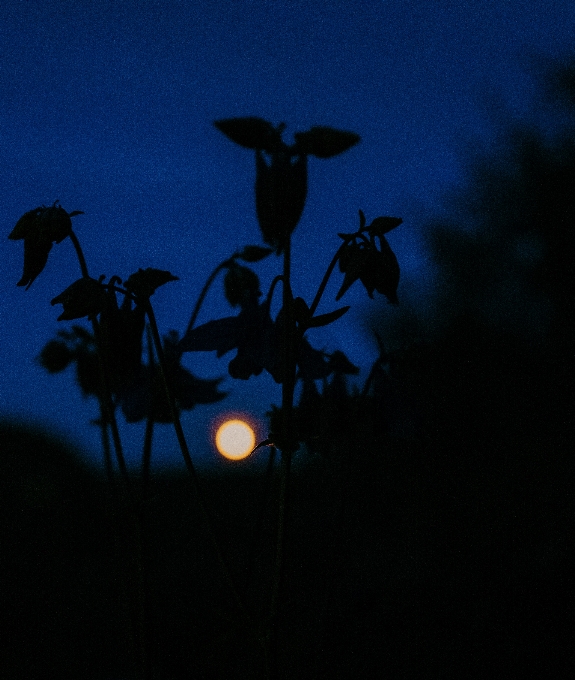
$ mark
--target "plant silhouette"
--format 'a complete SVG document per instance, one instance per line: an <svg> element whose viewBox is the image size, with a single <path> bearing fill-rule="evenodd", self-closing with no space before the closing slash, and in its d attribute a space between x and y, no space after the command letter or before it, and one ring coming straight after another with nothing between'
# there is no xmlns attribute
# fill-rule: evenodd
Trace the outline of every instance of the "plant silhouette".
<svg viewBox="0 0 575 680"><path fill-rule="evenodd" d="M82 275L50 302L63 307L58 321L90 320L91 331L77 324L60 333L43 348L38 359L46 370L55 374L75 364L77 381L83 395L98 398L103 447L114 510L117 559L124 567L127 599L128 623L125 633L135 677L152 678L149 603L146 566L146 508L149 490L152 431L155 423L173 424L219 569L234 604L233 616L245 626L263 653L261 665L267 678L280 678L278 628L284 581L291 461L300 444L306 442L310 451L328 452L306 414L307 402L313 401L316 414L331 423L347 401L344 375L358 372L339 350L331 354L315 349L305 335L310 330L336 322L350 309L347 305L322 314L315 314L336 264L344 277L337 300L359 279L371 298L375 290L396 305L400 267L384 235L403 221L399 218L377 217L369 225L360 209L358 231L338 234L342 240L310 304L293 295L291 285L291 239L303 213L307 194L307 165L310 155L324 160L347 151L361 139L355 133L318 126L295 134L294 145L283 142L284 123L276 127L263 119L252 117L216 121L215 126L232 141L255 152L255 209L263 240L269 247L250 244L217 266L202 290L183 337L171 330L161 340L151 300L157 288L179 279L169 272L152 268L140 269L126 277L92 278L71 220L82 211L66 212L57 201L50 207L42 206L24 213L8 237L13 240L24 240L24 272L18 284L28 290L47 263L52 246L70 237L76 251ZM214 530L213 515L201 488L180 421L180 412L223 399L227 395L217 389L221 380L200 380L180 364L184 351L214 351L220 357L235 349L227 370L232 378L247 380L265 370L282 386L282 405L271 409L269 436L255 448L267 446L282 453L273 558L268 579L269 597L259 613L248 606ZM136 486L127 467L116 417L119 408L128 423L147 422L142 458L142 484ZM225 271L224 290L228 303L240 313L195 327L195 321L206 294L218 274ZM248 266L274 254L282 257L283 265L262 302L258 275ZM275 319L271 318L271 303L277 286L281 284L282 306ZM300 406L294 406L294 389L298 380L304 384ZM325 384L321 398L314 385L319 379ZM110 432L116 460L113 464L109 439ZM121 487L117 487L115 466L120 472ZM147 364L142 358L146 335Z"/></svg>
<svg viewBox="0 0 575 680"><path fill-rule="evenodd" d="M376 677L572 677L573 547L573 273L573 66L554 79L563 94L552 103L571 106L571 119L552 137L534 124L511 126L497 149L475 159L466 192L457 194L451 218L425 225L430 251L437 268L437 286L426 310L409 303L379 311L377 300L395 303L397 268L382 239L399 218L364 218L334 237L336 252L312 301L292 295L284 269L305 205L281 221L281 229L264 219L263 245L248 246L213 268L183 333L166 333L158 353L147 304L155 284L179 285L166 273L144 274L131 293L119 280L87 285L94 299L80 309L97 316L98 330L82 328L76 321L46 346L43 361L55 371L74 365L82 393L99 398L104 447L111 428L109 413L147 420L142 457L143 485L130 473L128 489L111 464L114 494L105 494L106 480L88 479L34 436L28 445L18 429L0 424L0 501L5 521L8 605L14 636L5 640L6 676L100 677L211 678L278 677L305 679ZM148 474L153 425L160 422L175 427L176 417L203 394L220 398L220 383L196 385L180 361L186 351L211 351L225 359L229 374L245 380L268 371L287 396L270 408L268 437L259 445L270 457L263 480L234 469L220 475L204 474L195 500L212 499L207 513L189 497L189 479ZM304 168L329 154L330 132L320 127L319 146L283 145L283 127L252 118L218 122L219 129L254 154L261 216L283 209L278 187L285 181L291 196L301 196ZM368 320L380 350L363 387L348 384L357 370L341 352L325 353L314 347L314 327L346 313L337 301L318 314L328 278L339 275L341 299L356 281L375 297ZM194 326L207 291L221 274L231 316ZM283 257L281 272L263 294L255 269L259 259ZM114 328L123 328L122 366L100 379L102 359L115 351ZM125 314L105 328L106 312L114 320L113 292ZM27 593L38 600L36 618L26 613ZM43 250L60 235L44 227ZM167 369L174 409L166 395L162 367ZM297 383L301 389L288 410L290 389ZM36 269L28 269L23 284L28 287ZM281 312L271 301L282 292ZM279 475L274 471L278 455L283 458ZM111 397L101 397L107 379Z"/></svg>

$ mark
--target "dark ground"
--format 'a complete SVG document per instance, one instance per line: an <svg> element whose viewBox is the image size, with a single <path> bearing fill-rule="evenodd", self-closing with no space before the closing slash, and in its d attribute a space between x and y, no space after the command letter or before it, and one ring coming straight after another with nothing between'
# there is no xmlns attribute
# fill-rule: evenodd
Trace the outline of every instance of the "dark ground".
<svg viewBox="0 0 575 680"><path fill-rule="evenodd" d="M572 451L568 453L560 431L552 430L543 442L531 438L531 450L519 450L503 437L494 450L468 444L458 449L455 438L444 450L429 441L391 440L373 456L357 450L353 461L326 462L317 456L294 474L285 595L281 603L280 664L284 678L481 678L572 677L575 666L571 629L573 622L572 578L573 542ZM0 428L1 613L5 632L1 638L1 677L7 679L80 678L103 680L129 677L129 644L125 636L127 612L114 537L113 509L104 481L82 466L76 454L47 437L5 422ZM221 577L187 479L167 476L154 479L144 509L144 544L152 660L156 678L263 678L263 659L256 637L243 622ZM234 471L202 479L228 560L253 613L269 599L275 507L266 498L264 480ZM263 507L260 541L252 540ZM119 554L129 552L129 540L121 540ZM248 576L249 551L256 567ZM268 497L277 499L277 478Z"/></svg>

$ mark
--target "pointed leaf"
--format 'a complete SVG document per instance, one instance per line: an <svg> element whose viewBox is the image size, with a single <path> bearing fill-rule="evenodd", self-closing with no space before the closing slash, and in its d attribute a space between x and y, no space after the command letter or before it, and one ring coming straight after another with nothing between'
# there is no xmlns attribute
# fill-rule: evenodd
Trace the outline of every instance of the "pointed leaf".
<svg viewBox="0 0 575 680"><path fill-rule="evenodd" d="M218 120L214 122L214 126L234 142L245 148L254 149L259 149L271 152L276 149L280 140L277 131L270 122L258 117L241 117L237 118Z"/></svg>
<svg viewBox="0 0 575 680"><path fill-rule="evenodd" d="M147 268L144 270L140 268L136 273L131 274L125 282L125 288L139 297L148 298L154 293L157 288L168 282L178 280L178 277L174 276L168 271L151 268Z"/></svg>
<svg viewBox="0 0 575 680"><path fill-rule="evenodd" d="M222 392L218 391L218 387L223 378L209 379L200 379L195 376L185 368L179 367L174 387L174 394L179 407L183 410L188 410L197 404L207 404L219 402L228 396L228 392Z"/></svg>
<svg viewBox="0 0 575 680"><path fill-rule="evenodd" d="M210 321L189 331L178 343L178 347L181 352L194 351L216 351L220 357L227 352L237 347L241 339L241 325L237 317L226 317L226 318Z"/></svg>
<svg viewBox="0 0 575 680"><path fill-rule="evenodd" d="M257 444L252 451L251 451L249 455L251 455L257 450L262 447L270 447L275 446L274 442L270 439L268 438Z"/></svg>
<svg viewBox="0 0 575 680"><path fill-rule="evenodd" d="M361 209L359 209L360 227L360 231L363 231L365 227L366 221L365 215Z"/></svg>
<svg viewBox="0 0 575 680"><path fill-rule="evenodd" d="M78 215L85 214L84 211L80 211L76 210L78 211L73 211L69 213L69 216L70 218L75 216Z"/></svg>
<svg viewBox="0 0 575 680"><path fill-rule="evenodd" d="M273 251L273 249L262 246L256 245L248 245L243 248L237 256L239 258L245 261L250 263L254 263L259 261L265 258L270 255Z"/></svg>
<svg viewBox="0 0 575 680"><path fill-rule="evenodd" d="M298 153L314 155L319 158L328 158L342 153L347 150L360 141L360 136L354 133L335 129L330 127L322 126L314 126L309 131L295 134L296 144L296 150Z"/></svg>
<svg viewBox="0 0 575 680"><path fill-rule="evenodd" d="M369 225L368 230L371 236L381 236L400 225L404 221L400 218L390 217L378 217L373 220L373 222Z"/></svg>
<svg viewBox="0 0 575 680"><path fill-rule="evenodd" d="M350 306L346 306L328 313L316 316L307 322L307 327L310 328L325 326L335 321L343 316L350 308Z"/></svg>

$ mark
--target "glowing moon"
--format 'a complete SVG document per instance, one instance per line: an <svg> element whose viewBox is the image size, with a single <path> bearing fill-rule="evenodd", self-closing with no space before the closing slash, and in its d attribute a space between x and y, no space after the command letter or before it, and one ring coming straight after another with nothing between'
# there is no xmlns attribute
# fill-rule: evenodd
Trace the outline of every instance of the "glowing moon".
<svg viewBox="0 0 575 680"><path fill-rule="evenodd" d="M255 435L253 429L244 421L237 419L233 419L225 422L218 428L215 439L218 451L225 457L235 461L240 460L248 456L255 446Z"/></svg>

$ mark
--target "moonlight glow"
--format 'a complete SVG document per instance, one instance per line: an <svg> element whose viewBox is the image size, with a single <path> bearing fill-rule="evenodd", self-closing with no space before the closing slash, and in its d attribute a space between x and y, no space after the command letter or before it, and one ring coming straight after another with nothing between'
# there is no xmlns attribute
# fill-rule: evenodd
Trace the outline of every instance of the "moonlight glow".
<svg viewBox="0 0 575 680"><path fill-rule="evenodd" d="M248 456L255 446L255 435L253 429L244 421L237 419L225 421L218 429L216 435L216 445L219 452L225 457L231 460L240 460Z"/></svg>

